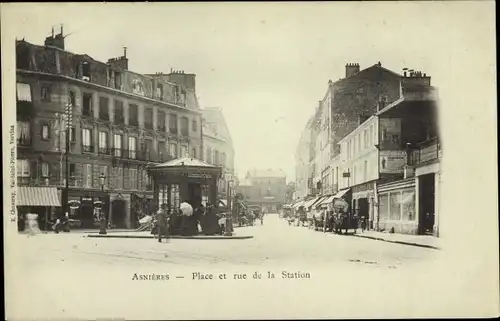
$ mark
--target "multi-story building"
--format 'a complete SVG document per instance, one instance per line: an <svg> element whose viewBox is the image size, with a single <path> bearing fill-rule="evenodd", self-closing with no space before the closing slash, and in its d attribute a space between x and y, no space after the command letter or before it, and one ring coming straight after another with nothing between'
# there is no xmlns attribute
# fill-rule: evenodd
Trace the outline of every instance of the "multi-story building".
<svg viewBox="0 0 500 321"><path fill-rule="evenodd" d="M281 170L274 170L270 169L266 170L255 170L255 169L248 172L245 178L246 183L242 184L239 188L242 194L246 193L245 197L249 205L257 205L268 212L274 212L280 209L285 204L286 188L286 174Z"/></svg>
<svg viewBox="0 0 500 321"><path fill-rule="evenodd" d="M136 223L134 200L138 198L152 198L152 185L145 168L148 164L164 162L190 152L194 155L200 155L202 146L201 116L194 88L194 75L175 72L168 74L142 75L129 70L125 47L123 56L103 62L95 60L85 54L75 54L65 50L63 30L59 35L47 37L44 47L23 41L16 41L17 68L17 85L18 181L19 185L54 187L65 192L65 179L69 179L68 201L80 205L70 211L69 216L84 227L96 227L93 205L96 199L104 203L102 209L115 227L133 227ZM71 110L72 122L68 124L64 117L66 107ZM68 169L65 162L66 139L69 139ZM69 137L65 136L68 127Z"/></svg>
<svg viewBox="0 0 500 321"><path fill-rule="evenodd" d="M366 119L376 112L378 102L382 101L386 104L400 98L400 75L382 67L380 63L378 63L361 71L359 64L347 64L345 77L335 82L329 79L327 91L317 107L313 116L309 121L302 135L309 135L309 155L297 156L296 159L308 158L307 170L308 184L308 190L306 195L321 194L334 194L338 189L338 181L339 175L338 170L340 158L340 149L337 143L358 126L360 119ZM304 153L305 148L297 148ZM305 167L301 163L298 167Z"/></svg>
<svg viewBox="0 0 500 321"><path fill-rule="evenodd" d="M205 108L201 110L203 119L202 124L203 150L200 158L204 159L207 162L222 167L223 174L218 184L218 193L219 199L223 199L227 198L227 189L228 179L233 181L236 179L234 171L234 150L232 141L228 127L221 109L217 108Z"/></svg>
<svg viewBox="0 0 500 321"><path fill-rule="evenodd" d="M351 197L351 208L360 216L366 217L369 221L368 227L383 230L393 229L397 232L412 233L417 233L424 222L419 222L419 215L415 209L415 181L412 168L408 167L410 154L408 149L420 142L436 137L436 97L434 89L430 85L430 77L424 76L420 73L413 73L410 77L402 76L402 96L396 101L384 107L380 105L377 113L362 123L339 142L341 149L340 167L341 175L339 188L343 190L349 189Z"/></svg>

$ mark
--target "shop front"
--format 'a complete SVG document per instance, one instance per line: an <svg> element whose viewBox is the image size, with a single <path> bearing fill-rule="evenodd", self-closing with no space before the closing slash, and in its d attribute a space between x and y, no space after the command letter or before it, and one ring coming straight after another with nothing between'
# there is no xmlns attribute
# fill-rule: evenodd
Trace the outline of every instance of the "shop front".
<svg viewBox="0 0 500 321"><path fill-rule="evenodd" d="M352 205L353 211L359 218L364 217L366 220L367 225L367 229L373 229L374 215L374 210L375 204L374 200L375 194L374 192L376 187L375 182L368 182L366 183L360 184L352 187Z"/></svg>
<svg viewBox="0 0 500 321"><path fill-rule="evenodd" d="M409 179L402 180L381 185L378 186L377 195L378 193L378 230L406 234L418 234L418 214L416 210L416 186L414 177Z"/></svg>
<svg viewBox="0 0 500 321"><path fill-rule="evenodd" d="M95 229L99 228L101 214L108 218L109 210L109 194L102 192L76 191L70 191L68 196L69 208L69 220L71 228Z"/></svg>
<svg viewBox="0 0 500 321"><path fill-rule="evenodd" d="M60 192L54 187L36 187L20 186L17 190L17 196L16 203L18 219L18 231L24 231L28 223L28 214L32 214L31 216L36 218L38 226L41 230L50 230L50 222L53 218L55 216L56 210L61 208Z"/></svg>

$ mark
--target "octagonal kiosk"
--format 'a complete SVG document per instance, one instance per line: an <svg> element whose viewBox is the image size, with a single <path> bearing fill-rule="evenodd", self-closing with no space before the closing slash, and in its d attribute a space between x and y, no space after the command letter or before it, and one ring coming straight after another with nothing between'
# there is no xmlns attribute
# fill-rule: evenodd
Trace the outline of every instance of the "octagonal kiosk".
<svg viewBox="0 0 500 321"><path fill-rule="evenodd" d="M215 207L217 207L217 183L222 174L222 168L191 157L185 157L172 160L161 164L149 166L148 173L152 179L155 209L159 209L161 204L166 204L173 217L170 225L172 234L193 235L198 234L198 224L201 225L203 234L211 235L215 234L217 228L213 222L217 222ZM179 215L178 211L182 202L186 202L190 204L194 210L195 214L187 218ZM205 215L201 215L200 208L203 208Z"/></svg>

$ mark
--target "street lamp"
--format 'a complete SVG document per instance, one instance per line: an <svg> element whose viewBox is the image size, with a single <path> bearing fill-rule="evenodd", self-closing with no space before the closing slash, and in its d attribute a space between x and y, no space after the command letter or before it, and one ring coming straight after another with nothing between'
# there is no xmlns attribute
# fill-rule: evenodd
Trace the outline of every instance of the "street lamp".
<svg viewBox="0 0 500 321"><path fill-rule="evenodd" d="M103 235L107 234L106 227L106 219L103 210L101 206L100 213L100 229L99 234L103 234ZM104 173L101 173L99 177L101 189L102 192L104 190L105 180L106 177Z"/></svg>
<svg viewBox="0 0 500 321"><path fill-rule="evenodd" d="M72 121L72 109L73 105L70 103L65 105L65 111L64 120L66 121L65 136L65 164L66 168L65 173L65 186L63 196L63 200L64 212L69 215L69 181L70 177L69 160L70 138L71 129Z"/></svg>
<svg viewBox="0 0 500 321"><path fill-rule="evenodd" d="M232 186L234 181L231 178L229 181L228 179L227 192L227 204L228 210L227 208L228 217L226 217L226 221L225 226L226 230L224 235L227 236L231 236L232 234Z"/></svg>

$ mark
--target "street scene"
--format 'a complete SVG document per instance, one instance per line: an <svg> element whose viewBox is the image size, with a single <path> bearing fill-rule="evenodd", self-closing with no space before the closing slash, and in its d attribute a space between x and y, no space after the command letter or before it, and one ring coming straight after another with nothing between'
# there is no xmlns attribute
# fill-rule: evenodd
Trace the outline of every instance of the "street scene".
<svg viewBox="0 0 500 321"><path fill-rule="evenodd" d="M447 172L445 159L460 159L465 165L465 154L447 158L455 143L443 144L445 112L458 103L454 90L446 87L451 67L442 65L452 58L437 52L436 27L426 13L394 3L401 13L381 14L354 6L271 3L233 5L229 4L107 4L20 8L12 27L12 121L6 119L11 148L3 159L11 174L4 178L9 204L6 230L9 234L8 263L10 287L10 315L18 319L181 319L395 317L441 317L453 312L464 293L480 293L484 283L465 284L463 264L450 260L455 245L461 261L478 265L490 257L454 227L463 220L457 217L465 208L450 210L444 200L469 198L468 192L450 194L444 187L450 177L444 173L473 173L475 167L457 167ZM455 39L455 33L448 34L465 19L446 14L444 39ZM482 253L480 260L467 260L463 249ZM465 230L481 230L483 219L476 219ZM467 306L480 306L482 297L473 297ZM454 232L465 245L450 239ZM469 186L465 178L456 185Z"/></svg>

